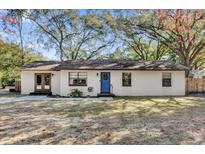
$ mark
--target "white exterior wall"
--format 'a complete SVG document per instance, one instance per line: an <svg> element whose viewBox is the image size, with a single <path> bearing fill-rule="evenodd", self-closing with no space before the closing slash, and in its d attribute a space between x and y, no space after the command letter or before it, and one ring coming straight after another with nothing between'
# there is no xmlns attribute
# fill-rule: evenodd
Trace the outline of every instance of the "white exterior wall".
<svg viewBox="0 0 205 154"><path fill-rule="evenodd" d="M76 88L82 91L83 91L83 95L86 96L97 96L98 93L100 93L100 75L99 71L95 71L89 70L90 71L84 70L86 71L82 70L76 70L76 71L74 70L70 71L66 70L62 70L61 73L61 95L64 96L68 96L69 92L70 94L71 89L76 89ZM68 77L69 72L87 72L87 86L69 86L69 81L68 83L69 75ZM93 91L92 92L88 92L88 87L93 87ZM98 77L97 75L98 72Z"/></svg>
<svg viewBox="0 0 205 154"><path fill-rule="evenodd" d="M51 76L51 91L53 95L60 95L60 83L61 79L60 75L60 71L56 71L54 72L50 72L54 75Z"/></svg>
<svg viewBox="0 0 205 154"><path fill-rule="evenodd" d="M162 87L162 72L164 71L105 71L95 71L91 70L85 71L77 71L79 70L74 71L70 71L64 70L65 71L61 71L61 95L63 96L67 96L71 89L77 88L83 92L85 96L89 95L90 96L97 96L98 93L100 93L100 72L110 72L111 82L111 93L115 94L117 96L158 96L185 95L185 72L183 71L166 71L172 73L172 87ZM69 86L68 83L68 73L70 72L87 72L87 86ZM131 72L132 76L132 86L130 87L123 87L122 84L122 72ZM88 87L93 87L93 92L89 92L87 91ZM98 77L97 75L98 72Z"/></svg>
<svg viewBox="0 0 205 154"><path fill-rule="evenodd" d="M29 93L34 92L35 88L35 73L50 73L54 75L51 75L51 90L54 95L60 95L60 72L58 71L22 71L21 74L21 94L31 94Z"/></svg>
<svg viewBox="0 0 205 154"><path fill-rule="evenodd" d="M171 72L172 80L171 78L172 86L173 87L162 87L162 71L123 71L124 72L131 72L131 87L123 87L122 84L122 71L112 71L111 74L111 83L113 86L113 93L117 96L158 96L181 95L185 95L185 72L183 71L169 71L167 72Z"/></svg>
<svg viewBox="0 0 205 154"><path fill-rule="evenodd" d="M51 90L54 95L68 96L71 89L77 88L83 92L84 96L97 96L98 93L100 93L100 72L110 72L111 82L111 92L117 96L172 96L170 95L176 96L185 95L185 71L166 71L172 73L172 87L162 87L162 73L163 71L109 71L103 70L105 71L85 70L61 70L63 71L49 72L55 74L51 78ZM34 73L46 73L41 71L36 72L32 71L22 71L22 94L29 94L30 92L34 92ZM68 79L68 72L87 72L87 86L69 86ZM132 87L122 87L122 72L131 72L132 78ZM93 87L93 92L88 92L88 87Z"/></svg>
<svg viewBox="0 0 205 154"><path fill-rule="evenodd" d="M29 71L22 71L21 74L21 94L30 94L30 92L34 92L34 76L33 72Z"/></svg>

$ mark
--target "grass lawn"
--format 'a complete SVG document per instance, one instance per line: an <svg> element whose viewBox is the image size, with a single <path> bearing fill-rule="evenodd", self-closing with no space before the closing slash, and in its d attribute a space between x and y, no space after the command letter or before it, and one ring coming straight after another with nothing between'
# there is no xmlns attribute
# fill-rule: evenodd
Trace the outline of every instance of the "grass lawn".
<svg viewBox="0 0 205 154"><path fill-rule="evenodd" d="M0 94L0 98L5 97L7 98L10 97L8 98L13 97L18 97L23 96L19 94L21 93L17 93L13 92L12 93L4 94Z"/></svg>
<svg viewBox="0 0 205 154"><path fill-rule="evenodd" d="M3 90L0 86L0 98L5 97L16 97L23 96L19 94L21 93L17 92L10 92L9 89L13 89L16 87L7 87L4 89Z"/></svg>
<svg viewBox="0 0 205 154"><path fill-rule="evenodd" d="M205 98L199 97L168 97L164 98L150 97L144 98L115 98L114 100L104 101L44 101L28 101L0 104L0 144L205 144Z"/></svg>

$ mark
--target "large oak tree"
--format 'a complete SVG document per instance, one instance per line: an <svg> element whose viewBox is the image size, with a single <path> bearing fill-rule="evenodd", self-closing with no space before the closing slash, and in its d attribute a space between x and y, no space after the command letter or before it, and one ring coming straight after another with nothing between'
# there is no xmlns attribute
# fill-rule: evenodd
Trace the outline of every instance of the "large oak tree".
<svg viewBox="0 0 205 154"><path fill-rule="evenodd" d="M78 10L29 10L27 13L26 18L32 21L36 25L38 34L39 34L42 42L50 47L54 47L60 55L60 59L61 61L69 59L73 60L78 59L89 59L94 57L99 54L100 51L113 43L114 39L112 37L108 37L109 33L106 29L106 25L100 16L94 11L88 11L85 15L81 15Z"/></svg>
<svg viewBox="0 0 205 154"><path fill-rule="evenodd" d="M159 41L171 49L173 53L175 53L179 58L181 63L186 66L190 69L197 69L204 65L205 57L204 58L205 36L204 38L205 32L205 10L154 10L152 11L143 11L141 15L138 19L139 21L135 26L140 30L148 35L152 38Z"/></svg>

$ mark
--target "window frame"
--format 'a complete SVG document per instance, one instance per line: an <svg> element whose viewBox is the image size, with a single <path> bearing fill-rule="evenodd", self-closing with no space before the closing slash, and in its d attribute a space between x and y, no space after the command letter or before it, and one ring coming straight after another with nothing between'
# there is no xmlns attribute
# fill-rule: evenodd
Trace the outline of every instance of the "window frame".
<svg viewBox="0 0 205 154"><path fill-rule="evenodd" d="M163 72L162 75L162 87L166 87L164 88L168 87L166 88L172 87L172 73L170 72ZM166 80L170 80L170 84L168 85L164 85L164 79ZM164 78L164 73L165 74L169 74L168 73L170 74L170 78Z"/></svg>
<svg viewBox="0 0 205 154"><path fill-rule="evenodd" d="M122 72L122 86L125 87L132 87L132 73L130 72ZM130 74L130 78L127 79L130 80L130 84L129 85L124 83L124 78L123 80L124 74ZM128 81L128 83L129 83L129 82Z"/></svg>
<svg viewBox="0 0 205 154"><path fill-rule="evenodd" d="M84 86L82 87L87 86L87 72L72 72L68 72L68 85L71 86ZM85 77L86 81L86 84L79 84L79 80L84 78L79 77L79 74L81 73L86 73L86 79ZM77 79L77 84L70 84L70 79ZM71 73L76 73L77 74L77 78L71 78Z"/></svg>

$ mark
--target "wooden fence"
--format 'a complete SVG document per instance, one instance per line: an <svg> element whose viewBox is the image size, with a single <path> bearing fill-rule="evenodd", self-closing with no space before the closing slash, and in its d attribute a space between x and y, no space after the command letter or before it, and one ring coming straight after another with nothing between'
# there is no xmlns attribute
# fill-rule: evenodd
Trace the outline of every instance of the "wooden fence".
<svg viewBox="0 0 205 154"><path fill-rule="evenodd" d="M192 77L186 78L186 92L187 94L192 93L205 93L205 76L201 78L194 78Z"/></svg>
<svg viewBox="0 0 205 154"><path fill-rule="evenodd" d="M16 92L20 92L21 90L21 81L20 80L16 80L15 83L15 90Z"/></svg>

